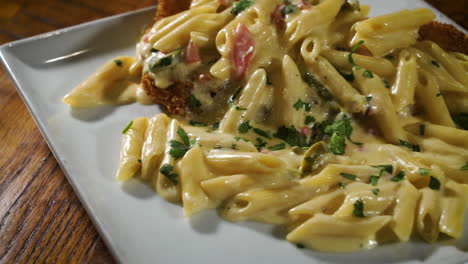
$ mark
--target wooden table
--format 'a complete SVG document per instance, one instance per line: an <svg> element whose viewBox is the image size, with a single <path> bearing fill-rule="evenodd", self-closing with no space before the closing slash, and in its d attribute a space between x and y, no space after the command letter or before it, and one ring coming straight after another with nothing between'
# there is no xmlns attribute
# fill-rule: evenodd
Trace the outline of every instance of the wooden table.
<svg viewBox="0 0 468 264"><path fill-rule="evenodd" d="M115 263L106 247L103 243L44 140L4 69L0 66L0 263ZM110 1L88 0L0 0L0 44L96 19L149 6L154 3L154 0L114 0ZM436 6L442 10L450 13L463 27L468 28L467 9L467 1L429 0Z"/></svg>

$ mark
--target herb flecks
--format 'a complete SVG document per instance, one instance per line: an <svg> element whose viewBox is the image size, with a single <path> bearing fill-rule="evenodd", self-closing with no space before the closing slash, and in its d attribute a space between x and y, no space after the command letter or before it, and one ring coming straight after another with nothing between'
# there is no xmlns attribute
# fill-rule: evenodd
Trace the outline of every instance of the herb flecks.
<svg viewBox="0 0 468 264"><path fill-rule="evenodd" d="M374 189L372 189L372 193L377 196L379 195L380 189L376 188Z"/></svg>
<svg viewBox="0 0 468 264"><path fill-rule="evenodd" d="M362 218L363 217L365 217L364 212L364 203L360 198L358 201L357 199L355 203L354 204L354 210L353 212L354 216Z"/></svg>
<svg viewBox="0 0 468 264"><path fill-rule="evenodd" d="M440 181L436 178L432 176L430 176L430 178L429 185L428 185L430 189L435 190L440 190L441 185Z"/></svg>
<svg viewBox="0 0 468 264"><path fill-rule="evenodd" d="M413 144L411 143L400 139L399 142L400 140L400 145L401 145L415 152L420 152L420 146L416 144Z"/></svg>
<svg viewBox="0 0 468 264"><path fill-rule="evenodd" d="M237 2L231 10L231 14L236 15L240 14L242 12L254 4L254 2L252 1L246 0L242 0L238 2Z"/></svg>
<svg viewBox="0 0 468 264"><path fill-rule="evenodd" d="M309 145L309 144L306 137L302 134L293 126L289 127L284 126L280 126L274 136L276 137L283 140L291 146L306 147L310 146Z"/></svg>
<svg viewBox="0 0 468 264"><path fill-rule="evenodd" d="M353 58L353 55L356 51L364 42L364 40L360 40L358 43L353 46L351 51L348 56L348 60L356 69L360 69L361 67L356 64Z"/></svg>
<svg viewBox="0 0 468 264"><path fill-rule="evenodd" d="M189 106L191 109L195 109L201 106L202 105L200 101L193 95L190 95L189 102Z"/></svg>
<svg viewBox="0 0 468 264"><path fill-rule="evenodd" d="M117 59L118 60L114 60L114 62L117 66L122 67L123 66L123 62L122 61Z"/></svg>
<svg viewBox="0 0 468 264"><path fill-rule="evenodd" d="M308 112L311 108L311 104L310 103L306 103L304 102L300 99L299 98L293 106L296 110L298 110L302 108L304 108L304 110Z"/></svg>
<svg viewBox="0 0 468 264"><path fill-rule="evenodd" d="M122 134L124 134L130 129L134 122L133 120L131 121L130 121L122 131Z"/></svg>
<svg viewBox="0 0 468 264"><path fill-rule="evenodd" d="M347 179L354 181L357 179L357 176L352 174L341 172L343 173L340 173L341 176Z"/></svg>
<svg viewBox="0 0 468 264"><path fill-rule="evenodd" d="M405 172L403 170L401 171L395 176L391 178L391 181L396 182L402 181L403 180L405 176Z"/></svg>
<svg viewBox="0 0 468 264"><path fill-rule="evenodd" d="M276 151L280 150L285 149L286 146L285 143L281 143L273 146L271 146L267 148L272 151Z"/></svg>
<svg viewBox="0 0 468 264"><path fill-rule="evenodd" d="M423 136L425 135L426 125L424 124L419 124L419 135Z"/></svg>
<svg viewBox="0 0 468 264"><path fill-rule="evenodd" d="M238 130L241 134L245 134L246 133L251 129L254 128L250 125L250 121L245 122L241 123L241 124L238 129Z"/></svg>
<svg viewBox="0 0 468 264"><path fill-rule="evenodd" d="M181 128L179 127L177 131L178 136L181 138L182 142L180 142L176 140L170 140L169 143L170 148L169 153L174 159L178 159L184 156L186 152L190 149L192 144L191 143L189 137L185 131Z"/></svg>
<svg viewBox="0 0 468 264"><path fill-rule="evenodd" d="M165 175L174 185L177 185L178 183L178 174L174 171L174 167L171 165L166 163L161 166L160 170L159 170L161 174Z"/></svg>
<svg viewBox="0 0 468 264"><path fill-rule="evenodd" d="M430 169L426 168L419 168L419 174L422 175L429 175L430 171Z"/></svg>

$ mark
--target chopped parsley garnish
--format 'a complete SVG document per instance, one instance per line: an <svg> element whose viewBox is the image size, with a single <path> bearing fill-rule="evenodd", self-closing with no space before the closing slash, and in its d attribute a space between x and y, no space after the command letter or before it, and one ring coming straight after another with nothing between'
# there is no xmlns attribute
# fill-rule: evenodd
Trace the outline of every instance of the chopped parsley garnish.
<svg viewBox="0 0 468 264"><path fill-rule="evenodd" d="M384 164L386 165L371 165L371 167L378 168L382 169L380 174L384 173L382 172L384 171L390 173L388 174L392 174L393 172L393 165L389 164Z"/></svg>
<svg viewBox="0 0 468 264"><path fill-rule="evenodd" d="M169 153L173 158L178 159L184 156L187 151L191 148L191 143L189 138L187 134L183 129L179 127L177 131L178 136L182 139L182 143L176 140L170 140L169 143L170 148Z"/></svg>
<svg viewBox="0 0 468 264"><path fill-rule="evenodd" d="M314 163L315 161L314 157L310 156L309 156L305 158L306 162L310 164Z"/></svg>
<svg viewBox="0 0 468 264"><path fill-rule="evenodd" d="M171 65L173 61L173 57L171 56L167 56L162 58L159 60L158 66L164 67L167 66Z"/></svg>
<svg viewBox="0 0 468 264"><path fill-rule="evenodd" d="M368 78L372 78L374 77L372 72L368 70L366 70L361 74L365 77Z"/></svg>
<svg viewBox="0 0 468 264"><path fill-rule="evenodd" d="M424 124L420 124L419 127L419 135L423 136L425 135L425 131L426 125Z"/></svg>
<svg viewBox="0 0 468 264"><path fill-rule="evenodd" d="M122 134L124 134L130 129L133 124L133 120L131 121L130 121L122 131Z"/></svg>
<svg viewBox="0 0 468 264"><path fill-rule="evenodd" d="M345 137L337 133L334 133L331 138L330 141L330 150L336 155L341 155L345 154L345 149L346 145L345 141Z"/></svg>
<svg viewBox="0 0 468 264"><path fill-rule="evenodd" d="M416 144L412 144L409 142L402 140L398 140L400 141L400 145L401 145L415 152L420 152L420 146Z"/></svg>
<svg viewBox="0 0 468 264"><path fill-rule="evenodd" d="M142 163L142 160L140 159L136 160L140 163Z"/></svg>
<svg viewBox="0 0 468 264"><path fill-rule="evenodd" d="M293 4L289 4L285 6L281 9L281 14L284 18L287 14L291 14L295 12L298 8L298 6Z"/></svg>
<svg viewBox="0 0 468 264"><path fill-rule="evenodd" d="M340 173L341 176L347 179L355 181L357 177L357 176L352 174L341 172L343 173Z"/></svg>
<svg viewBox="0 0 468 264"><path fill-rule="evenodd" d="M278 128L277 133L274 134L274 136L283 140L291 146L306 147L310 146L309 145L307 141L307 138L302 134L293 126L289 127L289 128L285 126L282 126Z"/></svg>
<svg viewBox="0 0 468 264"><path fill-rule="evenodd" d="M315 118L312 116L306 116L304 123L306 125L308 125L314 122L315 122Z"/></svg>
<svg viewBox="0 0 468 264"><path fill-rule="evenodd" d="M206 127L207 125L207 124L193 120L190 120L189 123L191 126L200 127Z"/></svg>
<svg viewBox="0 0 468 264"><path fill-rule="evenodd" d="M252 1L246 0L242 0L240 1L234 5L234 6L231 10L231 14L236 15L240 14L242 12L254 4L254 2Z"/></svg>
<svg viewBox="0 0 468 264"><path fill-rule="evenodd" d="M218 130L220 125L220 122L216 122L209 128L213 131Z"/></svg>
<svg viewBox="0 0 468 264"><path fill-rule="evenodd" d="M169 141L170 148L169 153L173 158L178 159L184 156L186 152L190 149L190 147L180 142L175 140L170 140L172 141Z"/></svg>
<svg viewBox="0 0 468 264"><path fill-rule="evenodd" d="M298 110L302 108L306 109L304 110L306 111L310 111L311 107L310 103L306 103L304 102L300 99L298 99L296 103L292 106L297 110Z"/></svg>
<svg viewBox="0 0 468 264"><path fill-rule="evenodd" d="M236 150L237 150L237 144L233 143L231 145L231 149Z"/></svg>
<svg viewBox="0 0 468 264"><path fill-rule="evenodd" d="M269 150L276 151L280 150L285 149L286 146L285 143L281 143L273 146L268 147Z"/></svg>
<svg viewBox="0 0 468 264"><path fill-rule="evenodd" d="M339 182L338 185L339 188L345 188L345 186L343 182Z"/></svg>
<svg viewBox="0 0 468 264"><path fill-rule="evenodd" d="M404 179L405 175L404 171L403 170L401 171L395 176L391 178L391 181L396 182L398 182Z"/></svg>
<svg viewBox="0 0 468 264"><path fill-rule="evenodd" d="M333 99L333 97L327 88L310 73L308 71L304 76L304 80L308 85L316 90L318 95L324 100L327 101L329 101Z"/></svg>
<svg viewBox="0 0 468 264"><path fill-rule="evenodd" d="M241 124L238 129L239 132L243 134L247 133L249 130L253 128L249 123L251 121L249 121L245 122L241 123Z"/></svg>
<svg viewBox="0 0 468 264"><path fill-rule="evenodd" d="M377 196L379 195L380 189L376 188L374 189L372 189L372 193Z"/></svg>
<svg viewBox="0 0 468 264"><path fill-rule="evenodd" d="M257 144L255 144L255 146L257 149L259 151L267 145L267 142L264 141L260 138L256 138Z"/></svg>
<svg viewBox="0 0 468 264"><path fill-rule="evenodd" d="M188 135L183 129L179 127L177 131L177 133L181 139L182 139L184 144L188 146L190 145L190 141Z"/></svg>
<svg viewBox="0 0 468 264"><path fill-rule="evenodd" d="M243 111L247 110L247 108L243 108L243 107L236 106L235 109L239 111Z"/></svg>
<svg viewBox="0 0 468 264"><path fill-rule="evenodd" d="M459 169L463 171L468 170L468 162L466 162L466 164Z"/></svg>
<svg viewBox="0 0 468 264"><path fill-rule="evenodd" d="M438 179L432 176L430 176L429 187L430 189L435 190L440 190L441 183L440 182Z"/></svg>
<svg viewBox="0 0 468 264"><path fill-rule="evenodd" d="M271 137L269 133L265 131L258 128L253 128L253 131L257 134L261 136L266 138L271 139Z"/></svg>
<svg viewBox="0 0 468 264"><path fill-rule="evenodd" d="M432 65L433 65L438 68L440 68L440 66L439 62L435 60L431 60Z"/></svg>
<svg viewBox="0 0 468 264"><path fill-rule="evenodd" d="M236 136L235 139L236 141L240 141L241 140L245 142L249 142L249 140L245 138Z"/></svg>
<svg viewBox="0 0 468 264"><path fill-rule="evenodd" d="M372 176L370 176L369 181L370 184L374 186L376 186L377 185L380 178L380 176L374 175Z"/></svg>
<svg viewBox="0 0 468 264"><path fill-rule="evenodd" d="M122 67L123 63L121 60L114 60L114 62L117 66Z"/></svg>
<svg viewBox="0 0 468 264"><path fill-rule="evenodd" d="M452 115L452 118L456 124L460 127L465 130L468 130L468 113L462 112L461 113Z"/></svg>
<svg viewBox="0 0 468 264"><path fill-rule="evenodd" d="M429 175L430 171L430 169L424 168L419 168L419 174L422 175Z"/></svg>
<svg viewBox="0 0 468 264"><path fill-rule="evenodd" d="M359 217L365 217L364 212L364 202L360 199L354 203L354 210L353 212L354 216Z"/></svg>
<svg viewBox="0 0 468 264"><path fill-rule="evenodd" d="M195 109L201 106L202 105L200 101L193 95L190 95L189 102L189 106L191 109Z"/></svg>
<svg viewBox="0 0 468 264"><path fill-rule="evenodd" d="M174 167L172 165L165 163L167 164L163 164L160 169L160 173L164 175L175 185L179 184L178 183L178 174L174 171Z"/></svg>
<svg viewBox="0 0 468 264"><path fill-rule="evenodd" d="M361 145L363 144L359 142L354 142L351 138L351 136L353 129L351 125L351 119L345 116L342 120L337 120L332 124L325 127L324 132L326 134L331 135L330 144L330 149L334 154L338 155L342 155L345 153L345 149L346 145L345 141L346 137L352 144Z"/></svg>
<svg viewBox="0 0 468 264"><path fill-rule="evenodd" d="M358 69L360 69L360 68L355 62L352 55L354 54L359 47L360 46L364 43L364 40L360 40L358 43L353 46L351 51L348 56L348 60L350 63L351 64Z"/></svg>

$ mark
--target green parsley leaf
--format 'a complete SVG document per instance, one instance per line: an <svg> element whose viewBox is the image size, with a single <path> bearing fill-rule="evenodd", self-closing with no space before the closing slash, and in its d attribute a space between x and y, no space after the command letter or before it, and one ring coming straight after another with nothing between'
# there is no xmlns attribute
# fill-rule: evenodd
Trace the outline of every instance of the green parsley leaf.
<svg viewBox="0 0 468 264"><path fill-rule="evenodd" d="M126 127L122 130L122 134L124 134L130 129L133 124L133 120L129 122Z"/></svg>
<svg viewBox="0 0 468 264"><path fill-rule="evenodd" d="M378 196L378 195L380 191L380 189L376 188L374 189L372 189L372 193L377 196Z"/></svg>
<svg viewBox="0 0 468 264"><path fill-rule="evenodd" d="M420 146L416 144L412 144L408 142L403 140L398 140L400 141L400 145L401 145L415 152L420 152Z"/></svg>
<svg viewBox="0 0 468 264"><path fill-rule="evenodd" d="M172 165L165 163L167 164L163 164L160 169L160 173L164 175L175 185L179 184L178 183L178 174L174 171L174 167Z"/></svg>
<svg viewBox="0 0 468 264"><path fill-rule="evenodd" d="M242 12L246 9L253 5L255 3L252 1L246 0L242 0L238 2L237 2L231 10L231 14L236 15L240 14Z"/></svg>
<svg viewBox="0 0 468 264"><path fill-rule="evenodd" d="M353 212L354 216L359 217L365 217L364 212L364 202L360 199L354 203L354 210Z"/></svg>
<svg viewBox="0 0 468 264"><path fill-rule="evenodd" d="M178 159L184 156L185 154L190 148L189 146L182 143L178 141L174 140L170 140L169 142L170 148L169 153L173 158Z"/></svg>
<svg viewBox="0 0 468 264"><path fill-rule="evenodd" d="M207 125L207 124L193 120L190 120L189 123L191 126L200 127L206 127Z"/></svg>
<svg viewBox="0 0 468 264"><path fill-rule="evenodd" d="M304 123L306 125L308 125L314 122L315 122L315 118L312 116L306 116Z"/></svg>
<svg viewBox="0 0 468 264"><path fill-rule="evenodd" d="M243 134L247 133L249 130L253 128L249 123L251 121L249 121L245 122L241 123L241 124L238 129L239 132Z"/></svg>
<svg viewBox="0 0 468 264"><path fill-rule="evenodd" d="M338 185L339 188L345 188L345 186L343 182L339 182Z"/></svg>
<svg viewBox="0 0 468 264"><path fill-rule="evenodd" d="M340 173L341 176L347 179L355 181L357 177L357 176L352 174L341 172L343 173Z"/></svg>
<svg viewBox="0 0 468 264"><path fill-rule="evenodd" d="M142 163L142 160L140 159L136 160L140 163Z"/></svg>
<svg viewBox="0 0 468 264"><path fill-rule="evenodd" d="M333 134L330 140L330 150L336 155L341 155L345 154L345 149L346 145L345 141L345 137L337 133L333 133Z"/></svg>
<svg viewBox="0 0 468 264"><path fill-rule="evenodd" d="M393 172L393 165L391 164L387 164L383 165L371 165L371 167L383 169L382 170L381 172L385 171L389 173L390 174L394 173Z"/></svg>
<svg viewBox="0 0 468 264"><path fill-rule="evenodd" d="M180 127L179 127L177 131L177 133L181 139L182 139L184 144L187 146L191 145L190 144L189 138L187 132L186 134L185 130Z"/></svg>
<svg viewBox="0 0 468 264"><path fill-rule="evenodd" d="M244 111L248 109L246 108L244 108L237 106L234 108L239 111Z"/></svg>
<svg viewBox="0 0 468 264"><path fill-rule="evenodd" d="M303 102L301 99L297 99L299 100L292 106L297 110L298 110L304 107L305 111L310 111L311 107L312 106L308 103Z"/></svg>
<svg viewBox="0 0 468 264"><path fill-rule="evenodd" d="M289 4L285 6L281 9L281 14L284 18L287 14L295 13L298 8L298 6L293 4Z"/></svg>
<svg viewBox="0 0 468 264"><path fill-rule="evenodd" d="M424 124L420 124L419 127L419 133L422 137L423 136L425 135L425 131L426 125Z"/></svg>
<svg viewBox="0 0 468 264"><path fill-rule="evenodd" d="M374 186L376 186L377 185L380 178L380 176L372 175L371 177L370 175L369 182L370 184Z"/></svg>
<svg viewBox="0 0 468 264"><path fill-rule="evenodd" d="M189 102L189 106L191 109L195 109L201 106L202 105L200 101L193 95L190 95Z"/></svg>
<svg viewBox="0 0 468 264"><path fill-rule="evenodd" d="M283 143L278 144L273 146L268 147L269 150L276 151L280 150L285 149L286 145Z"/></svg>
<svg viewBox="0 0 468 264"><path fill-rule="evenodd" d="M466 164L459 169L463 171L468 170L468 162L466 162Z"/></svg>
<svg viewBox="0 0 468 264"><path fill-rule="evenodd" d="M452 118L456 124L460 127L465 130L468 130L468 113L460 112L462 113L452 115Z"/></svg>
<svg viewBox="0 0 468 264"><path fill-rule="evenodd" d="M249 140L245 138L236 136L235 139L236 141L240 141L241 140L245 142L249 142Z"/></svg>
<svg viewBox="0 0 468 264"><path fill-rule="evenodd" d="M430 169L424 168L419 168L419 174L422 175L429 175L430 171Z"/></svg>
<svg viewBox="0 0 468 264"><path fill-rule="evenodd" d="M374 77L372 72L368 70L366 70L361 74L365 77L368 78L372 78Z"/></svg>
<svg viewBox="0 0 468 264"><path fill-rule="evenodd" d="M401 171L395 176L391 178L391 181L396 182L398 182L404 179L405 175L404 171L403 170Z"/></svg>
<svg viewBox="0 0 468 264"><path fill-rule="evenodd" d="M360 46L364 43L364 40L360 40L358 43L353 46L351 51L348 56L348 60L353 67L356 67L357 69L361 69L360 68L355 62L352 55L354 54L359 47Z"/></svg>
<svg viewBox="0 0 468 264"><path fill-rule="evenodd" d="M315 89L317 93L323 100L328 101L329 101L333 100L333 97L327 88L318 80L310 73L308 71L304 76L304 81L311 87Z"/></svg>
<svg viewBox="0 0 468 264"><path fill-rule="evenodd" d="M264 141L260 138L256 138L257 144L255 144L255 146L257 149L259 151L267 145L267 142Z"/></svg>
<svg viewBox="0 0 468 264"><path fill-rule="evenodd" d="M429 187L430 189L435 190L440 190L441 185L440 181L436 178L432 176L430 176Z"/></svg>
<svg viewBox="0 0 468 264"><path fill-rule="evenodd" d="M121 60L114 60L114 62L117 66L122 67L123 63Z"/></svg>
<svg viewBox="0 0 468 264"><path fill-rule="evenodd" d="M274 136L283 140L291 146L306 147L310 146L309 145L305 136L298 131L296 130L294 126L289 127L281 126L274 135Z"/></svg>
<svg viewBox="0 0 468 264"><path fill-rule="evenodd" d="M162 58L159 60L158 66L164 67L167 66L171 65L173 61L173 57L171 56L167 56Z"/></svg>
<svg viewBox="0 0 468 264"><path fill-rule="evenodd" d="M438 61L434 60L431 61L432 65L433 65L438 68L440 68L440 65Z"/></svg>
<svg viewBox="0 0 468 264"><path fill-rule="evenodd" d="M261 136L266 138L271 139L271 137L269 133L265 131L258 128L253 128L253 131L257 134Z"/></svg>
<svg viewBox="0 0 468 264"><path fill-rule="evenodd" d="M237 150L237 144L233 143L231 145L231 149L236 150Z"/></svg>

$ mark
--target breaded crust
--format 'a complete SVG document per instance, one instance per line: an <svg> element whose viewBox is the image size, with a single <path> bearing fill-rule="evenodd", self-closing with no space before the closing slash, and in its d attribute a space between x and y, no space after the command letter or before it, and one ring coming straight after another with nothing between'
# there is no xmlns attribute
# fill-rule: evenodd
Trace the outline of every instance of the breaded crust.
<svg viewBox="0 0 468 264"><path fill-rule="evenodd" d="M162 18L170 16L186 10L190 8L191 0L158 0L157 9L155 19L158 20Z"/></svg>
<svg viewBox="0 0 468 264"><path fill-rule="evenodd" d="M176 82L170 86L164 89L161 89L156 86L153 79L151 78L149 74L145 73L142 78L142 86L145 91L152 99L156 103L164 106L169 113L179 115L185 115L185 110L189 103L190 91L192 88L192 84L187 82Z"/></svg>
<svg viewBox="0 0 468 264"><path fill-rule="evenodd" d="M436 43L443 49L447 51L458 52L468 54L468 36L462 32L452 25L439 22L434 21L422 26L419 30L420 40L428 40L432 41Z"/></svg>

